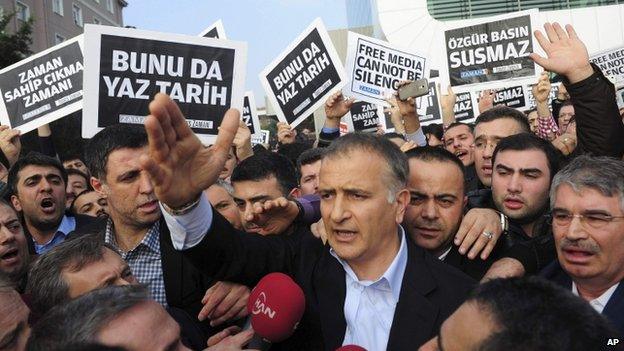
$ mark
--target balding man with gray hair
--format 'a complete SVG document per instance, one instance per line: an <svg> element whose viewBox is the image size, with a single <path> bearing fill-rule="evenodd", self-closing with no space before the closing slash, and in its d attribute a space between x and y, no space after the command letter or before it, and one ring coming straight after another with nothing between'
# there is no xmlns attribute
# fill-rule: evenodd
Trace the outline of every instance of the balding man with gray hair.
<svg viewBox="0 0 624 351"><path fill-rule="evenodd" d="M624 162L613 158L601 157L579 156L558 173L553 180L551 191L552 224L558 260L543 270L543 276L567 288L590 303L599 312L606 316L619 331L619 337L624 336L624 270L624 194Z"/></svg>

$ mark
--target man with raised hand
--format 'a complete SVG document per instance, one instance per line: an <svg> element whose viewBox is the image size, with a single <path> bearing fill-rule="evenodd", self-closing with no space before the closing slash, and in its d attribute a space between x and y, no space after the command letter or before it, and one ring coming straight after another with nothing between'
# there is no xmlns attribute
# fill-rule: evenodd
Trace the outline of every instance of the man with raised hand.
<svg viewBox="0 0 624 351"><path fill-rule="evenodd" d="M149 136L150 153L141 158L142 166L150 175L157 198L162 202L169 225L179 227L172 235L173 245L206 274L252 285L268 273L278 271L289 274L302 288L306 297L306 311L294 335L282 345L286 349L334 350L342 345L355 344L371 349L412 350L432 337L443 321L463 300L472 287L472 279L428 254L409 240L400 225L410 196L406 187L408 168L406 156L388 140L371 135L349 134L333 142L324 155L320 175L321 212L327 232L327 245L315 238L305 227L289 236L263 237L237 231L210 207L200 192L214 182L232 140L239 113L230 109L224 117L215 146L207 151L188 127L177 105L165 95L158 94L150 105L151 115L146 118L145 126ZM275 222L297 210L296 205L288 205L283 216L274 216Z"/></svg>

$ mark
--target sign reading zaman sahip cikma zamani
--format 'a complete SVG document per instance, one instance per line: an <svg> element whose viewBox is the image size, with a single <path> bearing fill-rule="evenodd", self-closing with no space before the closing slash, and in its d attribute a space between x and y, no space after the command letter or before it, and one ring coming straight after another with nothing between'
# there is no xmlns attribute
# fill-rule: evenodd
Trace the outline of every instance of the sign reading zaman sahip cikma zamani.
<svg viewBox="0 0 624 351"><path fill-rule="evenodd" d="M229 108L242 109L246 55L246 44L227 40L151 32L134 29L87 25L85 29L85 105L83 111L83 137L89 138L103 128L118 123L143 124L150 102L156 93L161 92L167 94L175 101L186 118L187 123L203 142L212 143L215 139L223 116Z"/></svg>
<svg viewBox="0 0 624 351"><path fill-rule="evenodd" d="M80 36L60 44L5 68L0 71L0 123L25 133L58 119L66 116L82 108L83 90L83 65L82 36Z"/></svg>

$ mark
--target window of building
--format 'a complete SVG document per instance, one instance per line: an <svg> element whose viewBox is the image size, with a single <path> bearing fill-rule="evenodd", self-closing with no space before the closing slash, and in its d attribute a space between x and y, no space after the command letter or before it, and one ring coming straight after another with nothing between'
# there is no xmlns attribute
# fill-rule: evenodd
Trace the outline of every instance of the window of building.
<svg viewBox="0 0 624 351"><path fill-rule="evenodd" d="M93 19L93 23L95 24L99 24L97 25L101 24L101 22L98 18L94 17Z"/></svg>
<svg viewBox="0 0 624 351"><path fill-rule="evenodd" d="M66 39L65 37L57 33L55 33L55 45L58 44L59 44L65 41Z"/></svg>
<svg viewBox="0 0 624 351"><path fill-rule="evenodd" d="M63 8L63 0L53 0L52 2L53 12L63 16L64 13Z"/></svg>
<svg viewBox="0 0 624 351"><path fill-rule="evenodd" d="M106 6L107 10L111 13L114 13L114 5L113 0L106 0Z"/></svg>
<svg viewBox="0 0 624 351"><path fill-rule="evenodd" d="M83 25L83 21L82 10L78 5L74 4L73 3L72 10L72 14L74 22L77 26L82 27Z"/></svg>
<svg viewBox="0 0 624 351"><path fill-rule="evenodd" d="M501 14L534 8L539 8L540 11L563 10L578 8L619 4L624 4L624 0L516 0L510 1L474 0L427 0L427 7L432 17L439 20L450 20L474 18Z"/></svg>
<svg viewBox="0 0 624 351"><path fill-rule="evenodd" d="M27 21L30 17L30 12L29 7L25 4L19 1L16 1L16 17L18 20Z"/></svg>

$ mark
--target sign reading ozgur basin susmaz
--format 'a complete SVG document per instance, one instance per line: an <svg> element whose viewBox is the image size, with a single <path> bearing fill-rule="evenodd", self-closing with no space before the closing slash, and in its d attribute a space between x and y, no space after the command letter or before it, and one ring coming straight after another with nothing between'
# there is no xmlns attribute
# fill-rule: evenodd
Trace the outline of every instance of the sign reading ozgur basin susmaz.
<svg viewBox="0 0 624 351"><path fill-rule="evenodd" d="M480 23L469 26L456 27L445 31L445 43L449 81L452 86L458 86L520 78L526 78L537 77L539 73L535 64L529 57L534 49L532 13L526 11L519 13L484 19Z"/></svg>
<svg viewBox="0 0 624 351"><path fill-rule="evenodd" d="M0 72L0 123L25 133L70 114L82 108L83 90L83 64L82 35L48 49L3 69Z"/></svg>
<svg viewBox="0 0 624 351"><path fill-rule="evenodd" d="M89 138L103 128L118 123L143 124L150 102L156 93L161 92L170 96L179 106L188 124L203 142L212 143L216 137L220 123L226 111L230 108L242 109L246 55L246 44L232 41L103 26L87 25L85 29L85 101L83 110L82 137Z"/></svg>

